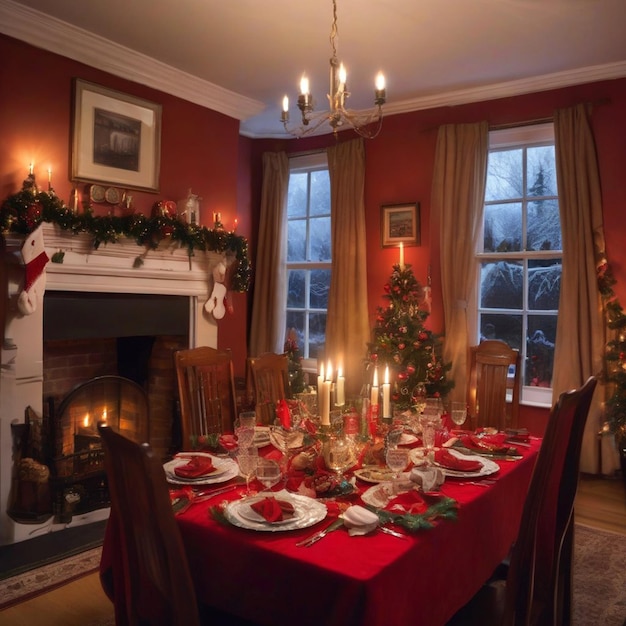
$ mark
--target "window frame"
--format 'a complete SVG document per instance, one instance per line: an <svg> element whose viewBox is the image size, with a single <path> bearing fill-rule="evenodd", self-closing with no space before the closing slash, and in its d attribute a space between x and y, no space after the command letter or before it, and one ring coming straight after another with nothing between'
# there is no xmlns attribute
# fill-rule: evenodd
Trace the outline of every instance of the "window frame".
<svg viewBox="0 0 626 626"><path fill-rule="evenodd" d="M524 381L527 341L528 317L539 312L528 309L528 263L535 260L562 259L563 251L547 250L530 250L524 249L504 254L500 252L482 252L484 240L484 213L482 213L479 234L476 243L475 257L476 267L476 287L469 311L468 322L474 330L474 342L480 341L480 318L482 314L495 313L509 313L522 316L521 366L522 370L520 380ZM481 271L482 263L505 258L521 262L524 269L523 309L485 309L480 306L481 282ZM489 132L489 151L520 147L526 148L544 145L555 145L554 123L546 123L493 130ZM541 387L522 384L520 391L520 404L548 408L552 406L552 387ZM522 214L523 233L527 231L527 211L525 207ZM539 313L558 316L558 310L548 309ZM527 203L528 197L526 194L522 199L522 203ZM488 203L484 199L483 207ZM557 200L559 199L557 188Z"/></svg>
<svg viewBox="0 0 626 626"><path fill-rule="evenodd" d="M330 261L307 261L289 262L287 255L287 237L285 237L285 276L288 277L288 270L307 270L305 281L305 308L286 306L286 313L291 311L304 312L307 316L311 313L328 312L328 309L311 308L309 300L310 293L310 275L309 271L319 269L327 270L332 273L332 242L331 244ZM324 151L289 157L289 176L293 173L311 173L316 171L329 170L327 155ZM302 366L305 372L313 373L317 372L317 358L303 357ZM307 217L298 219L307 220L306 232L307 236L307 256L310 250L309 237L309 224L310 214L309 207L307 207ZM299 346L304 356L308 348L308 323L305 329L304 346ZM285 210L285 232L288 232L288 210ZM287 302L288 296L289 282L287 277L285 285L287 292ZM329 213L332 229L332 206ZM310 195L307 199L307 204L310 200ZM320 217L319 214L313 217Z"/></svg>

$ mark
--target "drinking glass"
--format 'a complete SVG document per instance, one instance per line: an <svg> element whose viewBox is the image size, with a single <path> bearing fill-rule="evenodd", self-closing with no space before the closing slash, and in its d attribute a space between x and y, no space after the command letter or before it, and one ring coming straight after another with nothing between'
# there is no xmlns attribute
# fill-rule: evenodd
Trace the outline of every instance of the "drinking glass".
<svg viewBox="0 0 626 626"><path fill-rule="evenodd" d="M426 401L427 389L425 383L421 382L414 387L412 392L411 401L415 410L418 415L422 413L426 405Z"/></svg>
<svg viewBox="0 0 626 626"><path fill-rule="evenodd" d="M399 473L403 471L408 466L409 460L409 450L401 447L394 447L390 446L387 450L386 455L386 463L393 474L393 481L397 480Z"/></svg>
<svg viewBox="0 0 626 626"><path fill-rule="evenodd" d="M422 443L426 453L434 450L436 430L441 427L441 413L427 409L426 408L419 421L422 433Z"/></svg>
<svg viewBox="0 0 626 626"><path fill-rule="evenodd" d="M467 415L467 406L465 402L451 402L451 419L455 425L460 426L466 421Z"/></svg>
<svg viewBox="0 0 626 626"><path fill-rule="evenodd" d="M281 477L281 469L279 464L274 460L263 458L259 458L257 463L256 474L257 479L262 483L265 488L263 491L270 491L272 487L278 483Z"/></svg>
<svg viewBox="0 0 626 626"><path fill-rule="evenodd" d="M250 496L250 482L256 471L259 462L258 449L254 447L248 447L246 448L240 448L237 453L237 460L241 472L246 479L246 495Z"/></svg>
<svg viewBox="0 0 626 626"><path fill-rule="evenodd" d="M344 435L331 436L329 440L323 444L323 454L325 463L328 468L334 471L337 476L338 480L342 481L344 472L354 465L357 459L355 446L350 438Z"/></svg>
<svg viewBox="0 0 626 626"><path fill-rule="evenodd" d="M239 446L242 448L249 448L254 442L256 422L256 412L241 412L235 423L235 432Z"/></svg>

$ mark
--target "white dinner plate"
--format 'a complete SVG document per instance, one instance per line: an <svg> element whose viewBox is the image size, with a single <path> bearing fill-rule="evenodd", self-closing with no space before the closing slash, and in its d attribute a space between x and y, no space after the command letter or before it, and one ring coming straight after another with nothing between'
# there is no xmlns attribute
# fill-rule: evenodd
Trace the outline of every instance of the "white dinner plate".
<svg viewBox="0 0 626 626"><path fill-rule="evenodd" d="M292 503L296 512L296 516L279 524L263 521L255 521L248 519L250 510L249 499L237 500L226 505L224 512L227 520L234 525L245 529L270 532L286 531L306 528L315 524L324 519L327 514L327 509L324 503L307 496L282 491L274 493L275 498L286 500Z"/></svg>
<svg viewBox="0 0 626 626"><path fill-rule="evenodd" d="M225 482L239 475L239 467L235 460L228 458L220 458L207 453L195 452L185 455L179 456L164 464L164 469L168 482L175 484L192 485L204 485ZM216 470L210 474L195 478L185 478L177 476L174 471L175 467L186 464L191 456L205 456L210 457Z"/></svg>
<svg viewBox="0 0 626 626"><path fill-rule="evenodd" d="M285 500L291 503L294 507L294 513L291 517L272 522L267 521L264 517L252 508L253 504L263 499L268 496L262 495L251 498L246 498L244 502L247 505L239 507L238 511L240 516L246 520L257 523L275 525L282 525L299 519L304 516L305 512L303 506L298 503L293 502L291 498L286 498L278 497L277 500Z"/></svg>
<svg viewBox="0 0 626 626"><path fill-rule="evenodd" d="M446 468L436 463L435 464L442 469L446 477L453 478L476 478L491 475L499 471L500 467L495 461L478 455L467 455L453 449L449 449L450 453L460 459L476 461L480 462L482 466L480 470L472 471L460 471ZM410 456L413 462L423 461L423 458L418 456L419 451L411 451Z"/></svg>

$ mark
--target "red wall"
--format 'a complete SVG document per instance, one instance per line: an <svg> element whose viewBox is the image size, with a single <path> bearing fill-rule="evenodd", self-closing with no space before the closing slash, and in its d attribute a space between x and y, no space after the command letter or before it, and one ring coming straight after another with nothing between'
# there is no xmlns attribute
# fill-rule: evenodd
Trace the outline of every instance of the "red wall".
<svg viewBox="0 0 626 626"><path fill-rule="evenodd" d="M238 202L238 190L240 173L239 121L227 116L153 89L127 81L74 61L39 49L5 36L0 36L0 120L0 199L18 191L27 175L29 162L33 162L38 182L46 184L48 167L52 169L52 184L57 194L68 202L71 189L70 174L70 157L72 94L72 79L76 77L162 104L162 120L160 189L158 193L132 191L136 211L150 216L154 203L162 200L180 200L186 196L190 188L202 198L199 223L211 227L215 210L221 212L225 228L231 229L236 215L239 221L238 232L245 236L249 235L249 202ZM233 347L237 375L243 375L245 368L246 342L246 295L235 294L235 313L219 322L219 347ZM95 205L94 212L107 211L106 205Z"/></svg>

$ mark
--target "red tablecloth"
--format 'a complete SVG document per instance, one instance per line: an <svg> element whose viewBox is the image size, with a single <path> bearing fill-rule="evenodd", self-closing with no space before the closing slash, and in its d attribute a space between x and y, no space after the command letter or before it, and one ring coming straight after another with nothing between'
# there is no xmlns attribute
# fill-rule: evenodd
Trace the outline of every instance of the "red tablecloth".
<svg viewBox="0 0 626 626"><path fill-rule="evenodd" d="M293 624L300 626L394 626L443 624L470 599L506 555L517 533L522 508L540 441L534 439L530 448L523 449L524 459L514 462L500 462L501 469L493 486L479 487L448 479L441 491L459 502L458 522L440 521L434 529L422 531L402 540L379 533L362 537L351 537L342 528L311 547L298 549L294 544L328 522L322 522L316 527L287 532L257 532L220 524L211 517L208 509L222 500L237 498L237 491L192 506L178 518L200 600L225 611L270 626Z"/></svg>

